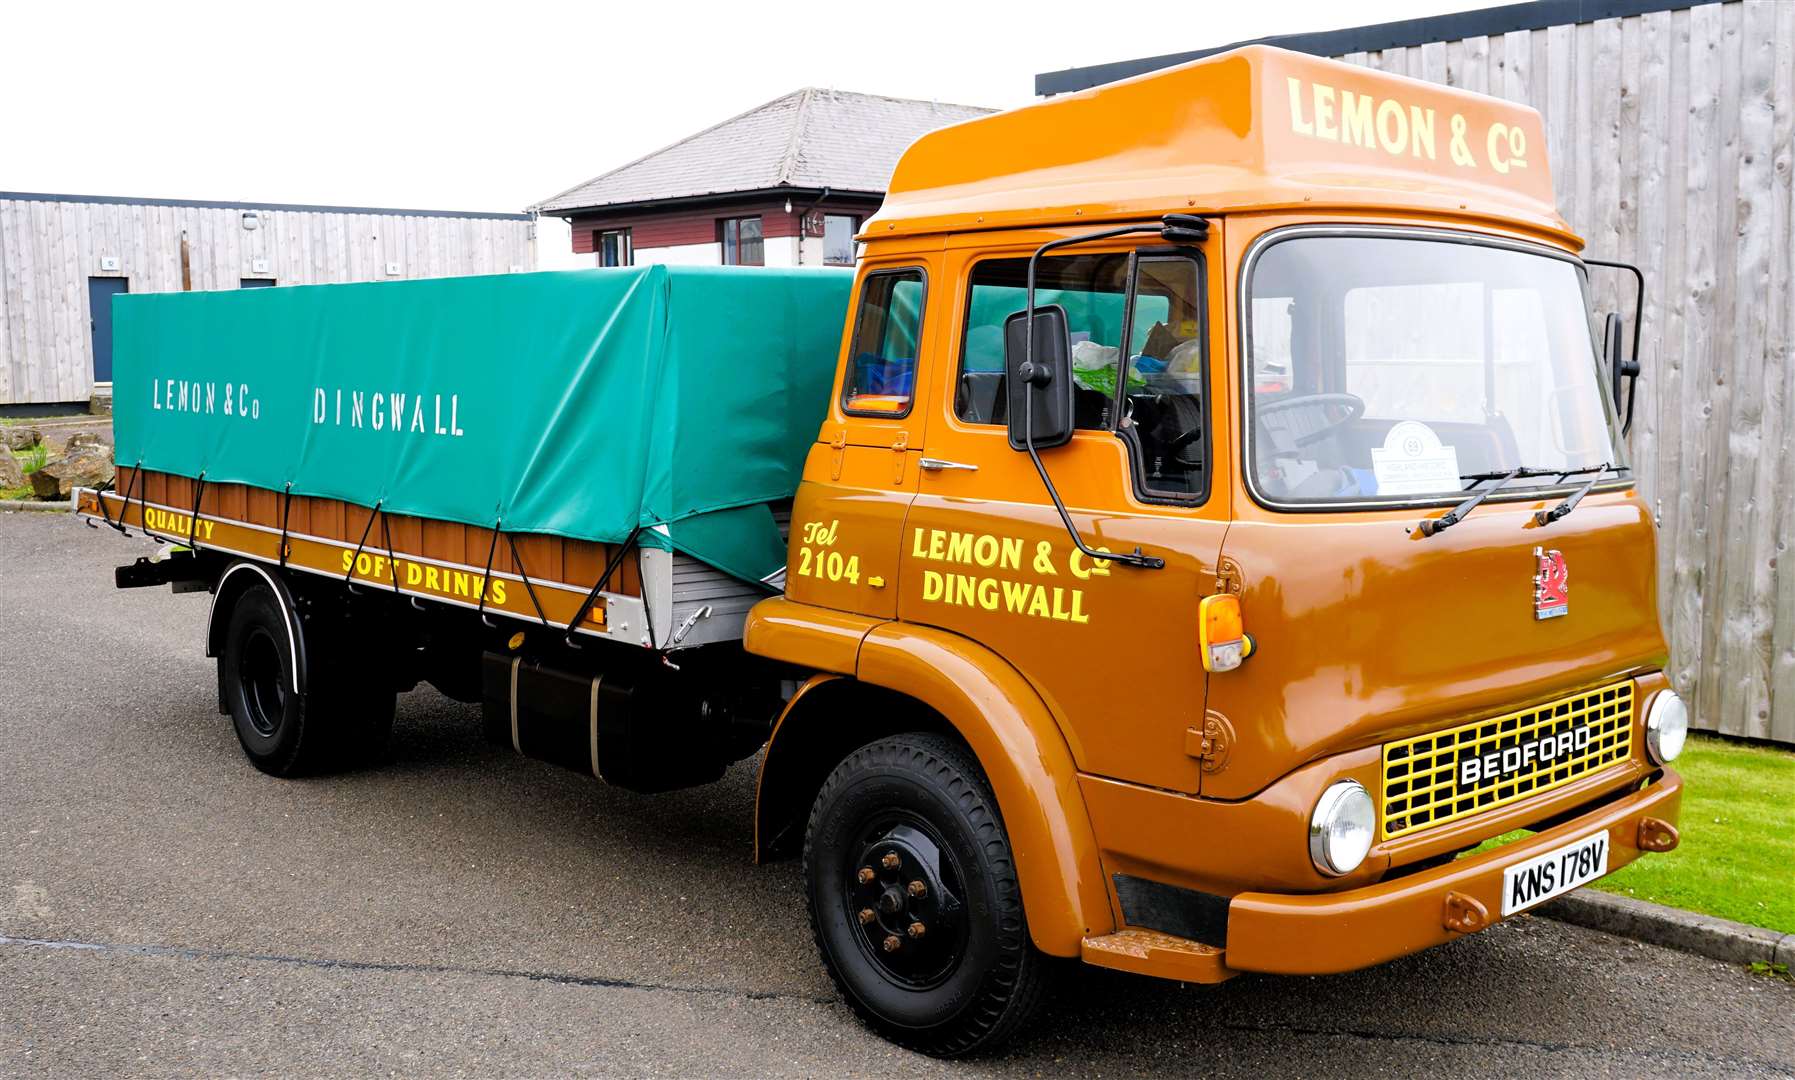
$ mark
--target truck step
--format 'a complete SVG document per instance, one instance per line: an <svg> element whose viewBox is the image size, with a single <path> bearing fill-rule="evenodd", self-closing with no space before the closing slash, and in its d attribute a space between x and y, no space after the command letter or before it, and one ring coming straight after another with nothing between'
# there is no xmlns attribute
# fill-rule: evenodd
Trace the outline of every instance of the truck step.
<svg viewBox="0 0 1795 1080"><path fill-rule="evenodd" d="M1126 928L1116 932L1082 939L1081 958L1084 962L1118 970L1193 983L1220 983L1238 974L1225 965L1225 950L1149 929Z"/></svg>

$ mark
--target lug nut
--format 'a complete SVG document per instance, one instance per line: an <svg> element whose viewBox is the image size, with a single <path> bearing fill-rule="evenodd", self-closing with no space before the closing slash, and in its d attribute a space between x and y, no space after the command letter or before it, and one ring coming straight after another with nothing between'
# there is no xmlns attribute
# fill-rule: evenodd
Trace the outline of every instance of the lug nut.
<svg viewBox="0 0 1795 1080"><path fill-rule="evenodd" d="M907 929L907 933L913 939L922 937L926 931L925 925L919 921L910 923Z"/></svg>
<svg viewBox="0 0 1795 1080"><path fill-rule="evenodd" d="M863 925L872 923L876 918L876 914L872 908L863 908L858 913L858 919Z"/></svg>
<svg viewBox="0 0 1795 1080"><path fill-rule="evenodd" d="M887 869L897 869L901 864L900 857L895 853L888 853L881 859L881 865Z"/></svg>
<svg viewBox="0 0 1795 1080"><path fill-rule="evenodd" d="M876 877L875 871L868 867L863 867L858 872L857 879L860 884L870 884Z"/></svg>
<svg viewBox="0 0 1795 1080"><path fill-rule="evenodd" d="M920 880L913 880L908 884L907 889L910 896L919 898L924 896L927 891L925 883Z"/></svg>
<svg viewBox="0 0 1795 1080"><path fill-rule="evenodd" d="M895 935L888 935L883 941L882 946L883 950L888 953L897 951L901 947L902 941Z"/></svg>

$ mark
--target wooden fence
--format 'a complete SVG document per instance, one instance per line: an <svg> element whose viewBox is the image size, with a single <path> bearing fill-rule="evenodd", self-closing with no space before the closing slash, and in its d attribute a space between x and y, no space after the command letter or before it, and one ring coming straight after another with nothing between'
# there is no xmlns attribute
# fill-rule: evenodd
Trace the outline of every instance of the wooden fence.
<svg viewBox="0 0 1795 1080"><path fill-rule="evenodd" d="M0 192L0 405L85 401L94 387L93 313L90 308L90 278L117 278L133 293L180 291L185 281L195 290L237 289L245 280L285 285L500 273L533 269L532 222L525 214L482 215L445 212L146 201Z"/></svg>
<svg viewBox="0 0 1795 1080"><path fill-rule="evenodd" d="M1642 491L1659 524L1659 605L1672 652L1672 674L1699 727L1795 745L1795 565L1781 566L1795 536L1795 234L1795 1L1736 0L1623 18L1348 55L1349 62L1528 103L1544 115L1560 211L1587 240L1586 255L1637 263L1649 281L1640 351L1643 366L1630 449ZM1631 289L1612 274L1596 274L1595 308L1631 312Z"/></svg>

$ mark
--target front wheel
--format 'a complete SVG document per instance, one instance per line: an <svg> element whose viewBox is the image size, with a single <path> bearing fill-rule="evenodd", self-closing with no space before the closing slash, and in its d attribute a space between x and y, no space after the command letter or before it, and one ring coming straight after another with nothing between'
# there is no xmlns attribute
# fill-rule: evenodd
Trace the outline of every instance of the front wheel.
<svg viewBox="0 0 1795 1080"><path fill-rule="evenodd" d="M842 996L868 1026L899 1045L939 1057L993 1048L1020 1029L1043 998L1050 960L1035 950L1029 936L1011 849L990 788L976 762L963 746L937 734L911 733L878 740L851 753L827 778L816 799L807 825L804 864L812 929L826 966Z"/></svg>

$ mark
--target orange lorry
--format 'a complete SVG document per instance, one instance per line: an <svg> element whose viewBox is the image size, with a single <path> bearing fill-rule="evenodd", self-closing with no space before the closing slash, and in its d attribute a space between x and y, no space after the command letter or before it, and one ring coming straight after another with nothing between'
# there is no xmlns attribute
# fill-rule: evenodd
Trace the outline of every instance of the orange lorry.
<svg viewBox="0 0 1795 1080"><path fill-rule="evenodd" d="M993 1045L1017 1030L1065 959L1201 984L1246 971L1318 975L1369 966L1467 935L1676 843L1685 707L1671 688L1654 592L1654 523L1636 488L1624 439L1636 366L1619 315L1591 315L1588 259L1555 206L1539 115L1524 106L1271 48L1253 47L950 127L920 138L900 160L884 208L866 224L833 390L791 506L784 591L742 609L736 629L710 638L779 690L737 752L760 747L755 857L801 855L815 940L843 996L871 1027L903 1045L946 1056ZM529 751L529 726L560 715L599 771L605 678L518 635L446 656L447 666L484 667L488 718L501 737ZM82 512L143 525L128 498L85 492ZM555 564L583 589L607 555L599 550ZM364 506L332 526L343 549L375 519ZM628 579L645 596L658 572L645 552ZM268 548L236 551L271 576Z"/></svg>

